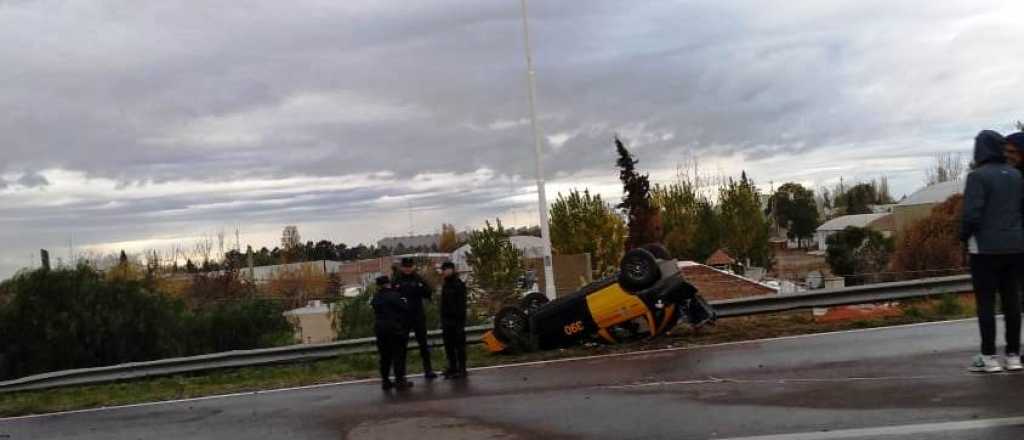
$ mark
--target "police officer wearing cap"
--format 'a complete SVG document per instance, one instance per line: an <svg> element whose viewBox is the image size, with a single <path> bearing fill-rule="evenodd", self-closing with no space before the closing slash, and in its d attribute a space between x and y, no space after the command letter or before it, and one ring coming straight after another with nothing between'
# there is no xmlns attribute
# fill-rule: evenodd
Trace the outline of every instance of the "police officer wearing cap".
<svg viewBox="0 0 1024 440"><path fill-rule="evenodd" d="M371 302L375 315L375 333L379 356L379 364L382 381L382 389L387 390L394 388L401 390L409 388L414 385L406 379L406 355L409 336L409 307L405 299L395 290L391 286L390 280L386 275L375 279L378 289ZM393 369L394 375L394 382L389 377Z"/></svg>
<svg viewBox="0 0 1024 440"><path fill-rule="evenodd" d="M444 280L441 292L440 310L444 347L448 361L448 367L442 374L448 379L457 379L466 377L467 373L466 364L466 336L465 331L467 312L467 291L466 286L457 273L455 265L451 262L445 262L441 267Z"/></svg>
<svg viewBox="0 0 1024 440"><path fill-rule="evenodd" d="M429 343L427 337L426 321L423 300L430 301L433 288L416 272L413 258L402 258L399 270L393 282L393 286L407 302L409 306L410 326L415 335L423 365L424 377L428 379L434 379L438 376L432 369Z"/></svg>

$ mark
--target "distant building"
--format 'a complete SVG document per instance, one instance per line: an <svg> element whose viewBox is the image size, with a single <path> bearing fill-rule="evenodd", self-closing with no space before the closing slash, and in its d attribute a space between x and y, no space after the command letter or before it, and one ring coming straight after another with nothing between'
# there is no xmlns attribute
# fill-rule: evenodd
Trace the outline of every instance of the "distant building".
<svg viewBox="0 0 1024 440"><path fill-rule="evenodd" d="M519 236L513 236L509 238L513 246L523 252L523 257L528 259L537 258L543 258L544 243L540 237L521 235ZM457 270L461 272L467 272L471 270L467 262L467 256L471 251L471 245L467 244L454 251L451 255L451 261L457 266Z"/></svg>
<svg viewBox="0 0 1024 440"><path fill-rule="evenodd" d="M815 242L820 250L824 251L827 250L827 239L836 233L848 227L869 228L881 232L884 236L889 237L894 233L895 227L893 221L893 214L882 213L878 214L865 214L841 216L833 219L825 223L818 227L815 233Z"/></svg>
<svg viewBox="0 0 1024 440"><path fill-rule="evenodd" d="M929 186L916 192L893 207L893 212L896 234L899 235L915 222L930 215L932 208L944 202L954 195L963 193L965 181L950 181Z"/></svg>
<svg viewBox="0 0 1024 440"><path fill-rule="evenodd" d="M780 293L777 288L733 273L702 264L690 261L679 262L680 270L687 281L696 287L701 295L706 299L710 301L732 299Z"/></svg>
<svg viewBox="0 0 1024 440"><path fill-rule="evenodd" d="M709 257L705 263L708 266L718 269L727 270L736 264L736 260L729 255L724 249L718 249Z"/></svg>
<svg viewBox="0 0 1024 440"><path fill-rule="evenodd" d="M334 329L334 306L317 300L310 302L307 306L287 311L282 313L295 329L295 339L297 343L308 344L324 343L334 341L337 337L337 333Z"/></svg>
<svg viewBox="0 0 1024 440"><path fill-rule="evenodd" d="M441 237L439 232L434 234L412 235L408 236L388 237L379 240L377 244L379 248L387 248L391 249L402 248L406 249L433 248L439 246ZM463 242L468 239L468 233L459 231L456 235L458 241Z"/></svg>

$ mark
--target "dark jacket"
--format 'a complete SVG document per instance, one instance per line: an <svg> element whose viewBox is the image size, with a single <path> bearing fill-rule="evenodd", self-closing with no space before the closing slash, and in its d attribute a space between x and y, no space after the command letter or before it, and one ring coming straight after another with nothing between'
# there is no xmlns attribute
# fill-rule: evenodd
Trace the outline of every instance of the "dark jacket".
<svg viewBox="0 0 1024 440"><path fill-rule="evenodd" d="M1000 134L990 131L983 131L976 137L974 157L975 169L969 173L966 183L960 234L960 241L968 242L973 238L977 245L976 254L1010 254L1024 252L1024 229L1022 229L1022 198L1024 191L1021 172L1006 164L1004 149L1006 141Z"/></svg>
<svg viewBox="0 0 1024 440"><path fill-rule="evenodd" d="M416 272L408 275L400 273L394 278L393 283L394 288L399 292L402 297L406 299L411 313L415 315L423 315L423 300L431 300L433 288Z"/></svg>
<svg viewBox="0 0 1024 440"><path fill-rule="evenodd" d="M409 329L409 307L406 301L396 290L385 288L376 293L371 302L375 315L375 331L399 335L408 333Z"/></svg>
<svg viewBox="0 0 1024 440"><path fill-rule="evenodd" d="M456 274L446 279L442 288L440 310L441 321L443 326L455 326L464 327L466 323L467 307L467 289L465 284Z"/></svg>

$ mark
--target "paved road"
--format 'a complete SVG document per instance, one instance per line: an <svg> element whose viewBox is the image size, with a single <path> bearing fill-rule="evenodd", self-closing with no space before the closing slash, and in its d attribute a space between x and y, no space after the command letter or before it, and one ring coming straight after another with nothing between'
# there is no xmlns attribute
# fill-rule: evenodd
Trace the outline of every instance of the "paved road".
<svg viewBox="0 0 1024 440"><path fill-rule="evenodd" d="M384 394L377 383L359 383L0 421L0 439L353 439L514 439L635 438L779 440L784 439L1024 439L1024 373L977 376L966 373L964 367L975 348L975 321L956 322L841 333L511 367L477 370L466 383L436 382L428 385L417 379L415 389L406 394Z"/></svg>

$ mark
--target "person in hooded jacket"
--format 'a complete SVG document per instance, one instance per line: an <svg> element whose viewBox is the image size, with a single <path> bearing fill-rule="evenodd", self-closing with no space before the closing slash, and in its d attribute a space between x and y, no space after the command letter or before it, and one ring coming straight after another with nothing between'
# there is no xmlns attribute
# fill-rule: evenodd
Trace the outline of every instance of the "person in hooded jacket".
<svg viewBox="0 0 1024 440"><path fill-rule="evenodd" d="M985 129L975 138L974 167L966 178L960 236L970 255L970 266L975 294L981 341L981 354L976 356L969 369L973 372L990 373L1004 371L1003 366L996 355L996 332L995 309L996 294L999 293L1005 318L1006 360L1005 370L1022 370L1020 355L1021 302L1018 292L1018 275L1020 255L1024 250L1024 227L1022 223L1022 197L1024 193L1024 182L1021 172L1009 165L1006 158L1007 141L1001 134Z"/></svg>
<svg viewBox="0 0 1024 440"><path fill-rule="evenodd" d="M386 275L375 279L378 290L371 301L375 316L375 328L376 343L378 348L380 373L382 378L382 388L387 391L392 388L405 389L412 387L412 383L406 380L406 357L409 334L409 307L406 301L396 290L392 289L390 280ZM394 371L394 382L388 376Z"/></svg>
<svg viewBox="0 0 1024 440"><path fill-rule="evenodd" d="M460 279L455 266L452 262L445 262L441 267L444 280L441 296L440 312L445 352L448 360L448 367L442 374L449 379L463 378L467 376L466 336L465 331L467 312L467 291L465 283Z"/></svg>

